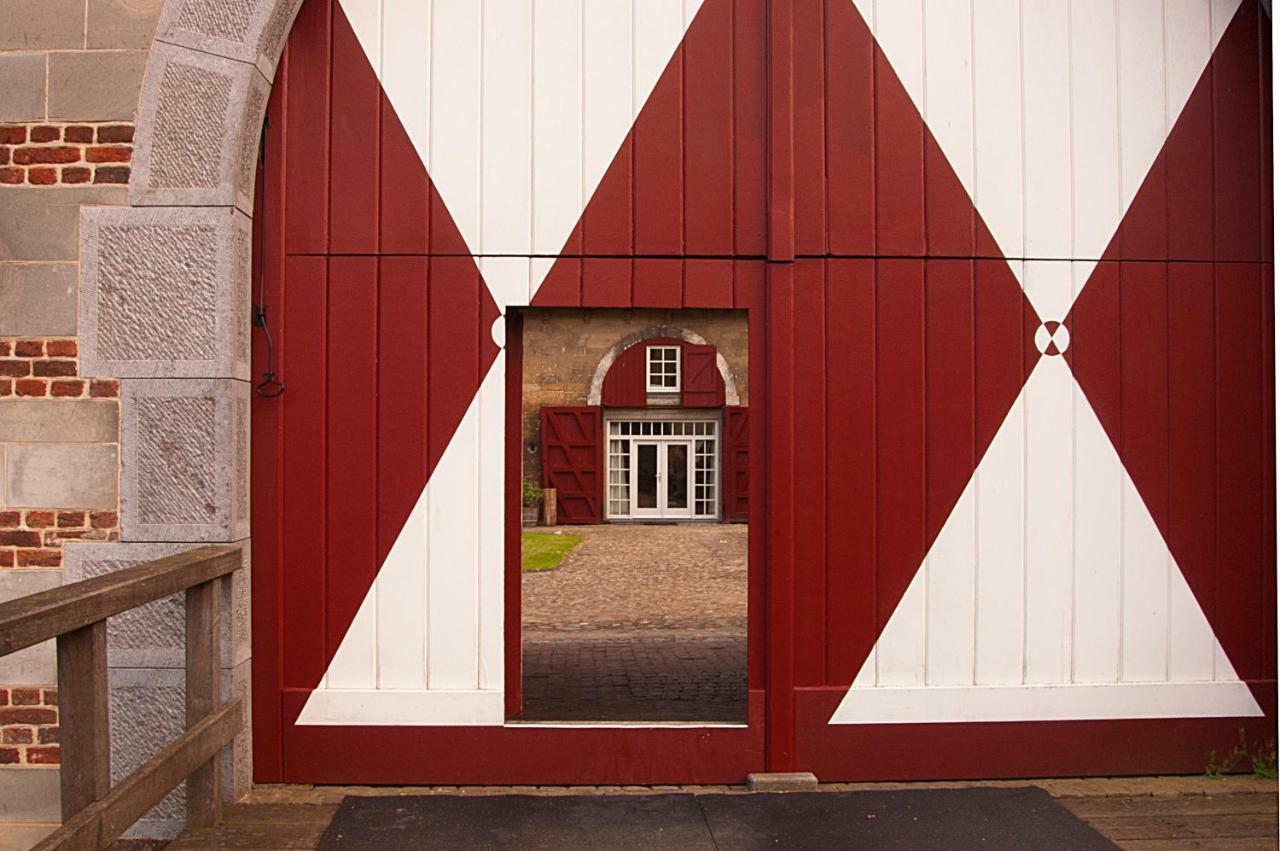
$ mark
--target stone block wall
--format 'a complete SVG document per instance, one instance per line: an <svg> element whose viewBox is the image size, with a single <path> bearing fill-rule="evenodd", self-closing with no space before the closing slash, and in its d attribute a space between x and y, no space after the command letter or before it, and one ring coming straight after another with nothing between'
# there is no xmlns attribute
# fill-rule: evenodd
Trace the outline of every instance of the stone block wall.
<svg viewBox="0 0 1280 851"><path fill-rule="evenodd" d="M534 482L541 481L540 428L539 411L546 406L587 406L594 375L603 357L616 345L642 334L649 336L683 336L675 331L681 329L714 345L727 362L742 405L748 405L748 325L745 311L684 309L678 310L552 309L529 309L523 313L522 435L523 477Z"/></svg>
<svg viewBox="0 0 1280 851"><path fill-rule="evenodd" d="M258 131L274 66L300 0L0 0L0 365L0 602L211 542L242 542L248 537L248 379L250 224ZM52 828L58 819L56 673L53 643L0 658L0 849L27 848ZM174 738L184 725L180 595L108 622L114 780L118 780ZM248 545L245 567L224 589L224 697L250 698ZM140 836L170 836L182 826L181 788L131 831ZM224 755L225 792L242 793L250 782L250 737L246 731Z"/></svg>

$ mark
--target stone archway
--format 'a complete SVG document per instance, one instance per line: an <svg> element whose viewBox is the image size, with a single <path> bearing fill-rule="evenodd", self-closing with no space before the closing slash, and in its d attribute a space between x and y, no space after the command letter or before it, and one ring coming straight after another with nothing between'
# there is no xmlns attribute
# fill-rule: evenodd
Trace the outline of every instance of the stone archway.
<svg viewBox="0 0 1280 851"><path fill-rule="evenodd" d="M68 580L154 558L205 542L238 543L249 554L250 301L253 195L262 123L276 66L302 0L165 0L147 64L140 96L129 207L85 208L80 215L80 352L85 373L121 378L121 543L78 547L68 561ZM224 689L249 702L251 679L249 571L239 571L229 593L223 651ZM225 770L227 793L239 794L251 783L251 736L248 726L233 747ZM177 655L131 667L155 675L142 687L177 688L182 680L180 645ZM149 630L181 630L180 605L150 616ZM172 738L166 721L150 734L160 743Z"/></svg>
<svg viewBox="0 0 1280 851"><path fill-rule="evenodd" d="M662 337L678 339L697 345L707 345L706 339L700 335L683 327L670 325L655 325L627 335L617 342L602 356L593 374L588 394L587 405L600 405L604 382L610 368L617 359L624 351L637 343L647 339ZM740 404L739 396L732 370L723 354L717 349L716 354L717 368L724 382L725 388L725 405L736 406Z"/></svg>

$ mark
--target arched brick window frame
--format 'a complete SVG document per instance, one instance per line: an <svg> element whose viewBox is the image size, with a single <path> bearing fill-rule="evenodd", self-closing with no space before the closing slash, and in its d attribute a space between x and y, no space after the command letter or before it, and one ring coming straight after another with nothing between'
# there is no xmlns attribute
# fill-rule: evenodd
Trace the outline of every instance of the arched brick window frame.
<svg viewBox="0 0 1280 851"><path fill-rule="evenodd" d="M602 356L595 369L589 389L587 405L600 405L605 380L611 368L621 354L630 347L647 339L662 338L678 339L696 345L708 345L707 340L699 334L682 327L667 325L656 325L632 333L619 340ZM731 406L741 405L732 370L723 355L718 349L716 354L717 368L725 384L725 404Z"/></svg>

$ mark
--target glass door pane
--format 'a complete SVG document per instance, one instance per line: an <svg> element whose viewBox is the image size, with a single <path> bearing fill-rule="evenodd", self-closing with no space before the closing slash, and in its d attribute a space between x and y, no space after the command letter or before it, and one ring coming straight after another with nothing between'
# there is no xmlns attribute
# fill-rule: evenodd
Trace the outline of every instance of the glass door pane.
<svg viewBox="0 0 1280 851"><path fill-rule="evenodd" d="M636 475L636 509L658 509L657 475L658 471L658 443L636 443L637 454Z"/></svg>
<svg viewBox="0 0 1280 851"><path fill-rule="evenodd" d="M666 471L667 481L666 494L667 498L666 507L670 509L687 509L689 505L688 482L689 443L673 443L666 444Z"/></svg>

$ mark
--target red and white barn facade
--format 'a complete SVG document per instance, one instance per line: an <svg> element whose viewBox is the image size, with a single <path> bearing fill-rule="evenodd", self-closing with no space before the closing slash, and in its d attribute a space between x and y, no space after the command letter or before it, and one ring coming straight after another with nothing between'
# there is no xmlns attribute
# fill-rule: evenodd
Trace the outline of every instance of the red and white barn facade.
<svg viewBox="0 0 1280 851"><path fill-rule="evenodd" d="M738 782L750 771L811 770L826 780L1202 771L1209 752L1275 726L1276 670L1272 167L1269 19L1254 0L1106 0L906 3L895 0L305 0L276 75L258 207L266 300L279 320L278 354L288 393L254 402L254 769L260 781L425 783ZM750 529L749 723L742 725L519 725L520 308L721 308L748 311L752 409L747 444Z"/></svg>

